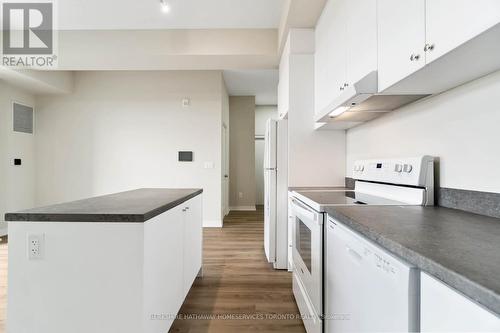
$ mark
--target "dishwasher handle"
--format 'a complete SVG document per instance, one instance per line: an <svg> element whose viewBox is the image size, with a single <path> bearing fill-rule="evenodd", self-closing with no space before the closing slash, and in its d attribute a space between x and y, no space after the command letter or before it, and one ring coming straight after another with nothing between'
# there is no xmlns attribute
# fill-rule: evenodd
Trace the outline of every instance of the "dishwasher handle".
<svg viewBox="0 0 500 333"><path fill-rule="evenodd" d="M346 246L346 249L349 254L358 261L362 261L363 257L355 250L351 248L348 246Z"/></svg>

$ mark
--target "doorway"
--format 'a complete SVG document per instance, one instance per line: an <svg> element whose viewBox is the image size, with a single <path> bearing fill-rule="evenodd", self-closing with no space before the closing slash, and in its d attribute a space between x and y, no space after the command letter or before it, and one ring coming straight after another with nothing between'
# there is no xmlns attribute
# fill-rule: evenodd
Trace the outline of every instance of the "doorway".
<svg viewBox="0 0 500 333"><path fill-rule="evenodd" d="M229 169L228 146L228 129L227 125L223 123L222 128L222 169L221 167L222 173L222 216L225 217L229 212Z"/></svg>

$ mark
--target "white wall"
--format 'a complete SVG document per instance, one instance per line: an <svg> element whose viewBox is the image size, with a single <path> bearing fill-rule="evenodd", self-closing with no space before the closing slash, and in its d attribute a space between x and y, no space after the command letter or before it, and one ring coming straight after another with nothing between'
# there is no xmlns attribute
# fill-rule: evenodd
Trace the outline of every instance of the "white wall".
<svg viewBox="0 0 500 333"><path fill-rule="evenodd" d="M229 202L231 210L255 210L255 150L254 146L255 120L255 96L230 96L229 101L230 135L230 195Z"/></svg>
<svg viewBox="0 0 500 333"><path fill-rule="evenodd" d="M255 139L255 171L256 193L256 205L264 205L264 174L263 169L264 163L265 141L261 139ZM265 129L267 120L272 118L277 119L278 117L277 106L273 105L257 105L255 109L255 137L265 137Z"/></svg>
<svg viewBox="0 0 500 333"><path fill-rule="evenodd" d="M351 177L354 160L378 157L396 157L415 156L426 154L439 157L440 186L444 187L492 192L500 192L500 178L498 172L500 165L500 71L439 95L402 108L386 116L347 131L347 161L346 174Z"/></svg>
<svg viewBox="0 0 500 333"><path fill-rule="evenodd" d="M36 145L37 167L36 179L37 183L36 197L38 205L50 204L142 187L204 188L204 225L221 225L221 175L222 77L220 71L179 71L117 72L78 72L75 77L75 93L62 96L45 96L37 99ZM194 162L177 162L177 153L180 149L194 151ZM186 97L191 99L191 107L183 108L180 100ZM204 162L214 162L214 169L204 169Z"/></svg>
<svg viewBox="0 0 500 333"><path fill-rule="evenodd" d="M30 208L34 205L35 197L35 173L34 134L19 133L13 131L13 118L12 104L14 101L29 106L35 106L34 96L18 88L13 87L0 80L0 235L5 234L7 225L4 221L4 213ZM22 158L22 166L14 166L13 163L14 158Z"/></svg>

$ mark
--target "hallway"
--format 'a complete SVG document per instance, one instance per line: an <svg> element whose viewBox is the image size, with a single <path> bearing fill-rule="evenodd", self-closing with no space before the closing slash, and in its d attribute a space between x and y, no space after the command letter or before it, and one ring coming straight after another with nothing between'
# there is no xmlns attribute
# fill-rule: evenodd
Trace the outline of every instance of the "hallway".
<svg viewBox="0 0 500 333"><path fill-rule="evenodd" d="M219 333L230 332L305 332L292 292L292 275L285 271L275 271L266 262L263 246L263 210L251 211L233 211L226 218L222 229L204 228L204 277L195 282L180 312L180 317L184 316L189 319L177 319L169 332L215 332ZM207 316L211 319L202 319Z"/></svg>

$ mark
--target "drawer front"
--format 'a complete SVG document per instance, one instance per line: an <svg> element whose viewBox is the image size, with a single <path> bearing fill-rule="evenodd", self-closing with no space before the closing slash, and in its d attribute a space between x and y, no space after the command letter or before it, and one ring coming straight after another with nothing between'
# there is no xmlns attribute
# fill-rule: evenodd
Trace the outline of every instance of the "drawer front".
<svg viewBox="0 0 500 333"><path fill-rule="evenodd" d="M315 311L313 306L308 296L302 283L296 274L294 272L293 277L293 291L297 305L299 309L304 325L306 329L307 333L322 333L323 322L322 320Z"/></svg>

